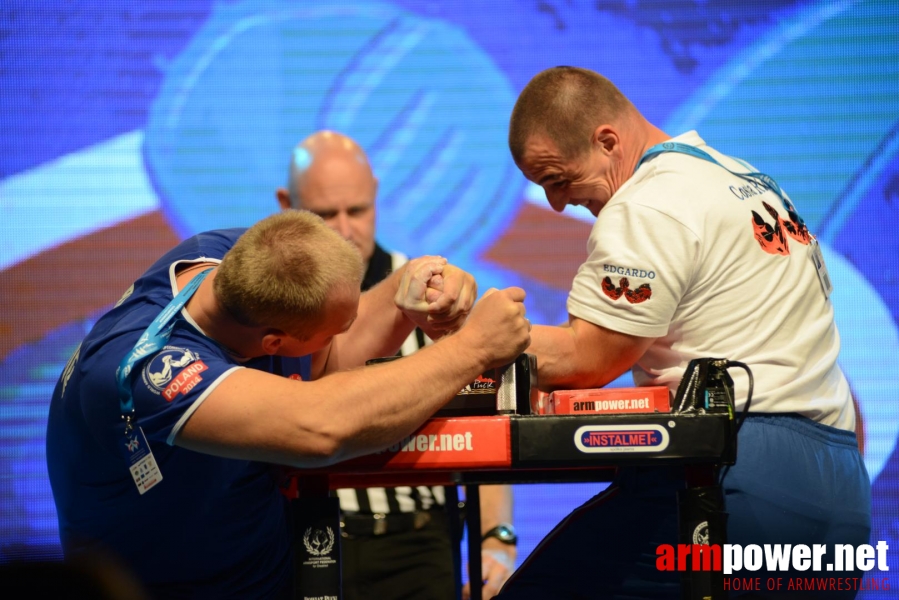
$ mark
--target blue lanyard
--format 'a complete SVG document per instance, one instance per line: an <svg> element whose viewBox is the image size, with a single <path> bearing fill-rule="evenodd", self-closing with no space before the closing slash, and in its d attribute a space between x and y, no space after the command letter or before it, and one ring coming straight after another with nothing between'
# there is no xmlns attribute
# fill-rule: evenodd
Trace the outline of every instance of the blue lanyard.
<svg viewBox="0 0 899 600"><path fill-rule="evenodd" d="M143 333L130 352L124 357L116 371L120 406L123 418L126 423L126 431L131 428L134 411L133 399L130 384L130 376L135 366L144 359L163 348L170 338L175 323L173 319L189 300L212 269L212 267L203 271L189 282L160 313Z"/></svg>
<svg viewBox="0 0 899 600"><path fill-rule="evenodd" d="M774 179L766 174L758 172L748 172L744 173L732 171L726 167L708 153L694 146L677 142L665 142L651 147L644 154L638 162L635 171L649 158L662 153L673 152L685 154L708 161L719 166L735 176L758 183L775 193L781 200L786 208L794 215L799 224L804 225L804 222L789 199Z"/></svg>

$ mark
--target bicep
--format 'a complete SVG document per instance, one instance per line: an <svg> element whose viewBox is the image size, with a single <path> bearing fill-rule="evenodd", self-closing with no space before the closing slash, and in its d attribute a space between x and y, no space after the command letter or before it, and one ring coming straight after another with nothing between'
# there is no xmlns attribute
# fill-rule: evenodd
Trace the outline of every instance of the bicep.
<svg viewBox="0 0 899 600"><path fill-rule="evenodd" d="M174 444L195 451L230 458L294 464L308 460L313 464L333 453L333 442L316 422L320 418L311 383L293 380L251 369L238 369L219 383L193 412L175 437Z"/></svg>
<svg viewBox="0 0 899 600"><path fill-rule="evenodd" d="M687 227L668 215L646 206L624 203L602 213L590 236L588 244L589 257L576 274L567 303L568 312L573 316L634 336L657 338L665 335L696 274L700 244L699 238Z"/></svg>

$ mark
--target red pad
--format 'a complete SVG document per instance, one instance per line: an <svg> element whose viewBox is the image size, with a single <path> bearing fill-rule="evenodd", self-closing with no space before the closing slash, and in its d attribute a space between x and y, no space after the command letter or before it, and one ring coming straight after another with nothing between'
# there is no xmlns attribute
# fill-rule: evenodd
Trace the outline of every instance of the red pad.
<svg viewBox="0 0 899 600"><path fill-rule="evenodd" d="M506 416L485 417L437 418L428 421L412 434L399 443L379 453L360 457L337 465L337 470L352 472L356 469L370 471L373 467L385 471L412 469L481 469L511 466L510 419Z"/></svg>
<svg viewBox="0 0 899 600"><path fill-rule="evenodd" d="M670 412L669 391L666 386L653 386L649 387L572 390L558 390L551 393L545 406L547 414L563 415L578 414L622 414Z"/></svg>

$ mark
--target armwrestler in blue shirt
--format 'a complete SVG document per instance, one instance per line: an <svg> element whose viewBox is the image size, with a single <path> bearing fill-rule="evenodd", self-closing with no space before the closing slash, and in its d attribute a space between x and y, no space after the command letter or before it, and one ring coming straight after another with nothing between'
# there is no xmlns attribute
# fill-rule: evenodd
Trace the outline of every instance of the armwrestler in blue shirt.
<svg viewBox="0 0 899 600"><path fill-rule="evenodd" d="M509 361L527 346L529 325L524 318L523 291L513 288L492 293L473 307L477 288L471 276L436 256L416 259L360 298L361 262L357 250L309 212L291 211L270 217L247 230L213 231L188 239L156 262L93 328L68 362L52 396L47 435L47 460L66 557L99 550L116 553L155 596L169 598L269 598L287 595L292 568L285 502L270 472L270 462L299 467L323 466L385 448L411 432L456 392L489 366ZM133 424L146 438L158 469L150 483L129 471L121 399L133 401ZM393 354L416 325L436 334L458 329L457 333L398 363L345 371L373 357ZM201 282L174 317L159 346L143 357L138 340L180 291ZM126 356L137 358L120 394L117 371Z"/></svg>

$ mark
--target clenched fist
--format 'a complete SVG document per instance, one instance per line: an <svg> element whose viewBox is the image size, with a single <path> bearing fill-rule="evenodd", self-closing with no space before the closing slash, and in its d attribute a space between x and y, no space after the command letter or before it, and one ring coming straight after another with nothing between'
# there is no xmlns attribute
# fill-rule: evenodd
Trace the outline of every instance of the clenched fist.
<svg viewBox="0 0 899 600"><path fill-rule="evenodd" d="M485 358L489 368L503 365L512 361L530 345L530 323L525 317L525 309L524 305L525 293L522 288L512 287L502 290L490 289L472 310L467 322L459 333L472 337L471 347L486 353Z"/></svg>
<svg viewBox="0 0 899 600"><path fill-rule="evenodd" d="M473 277L465 271L447 263L446 259L438 256L424 256L408 262L394 299L396 306L431 338L436 338L459 329L467 317L477 296L477 286Z"/></svg>

